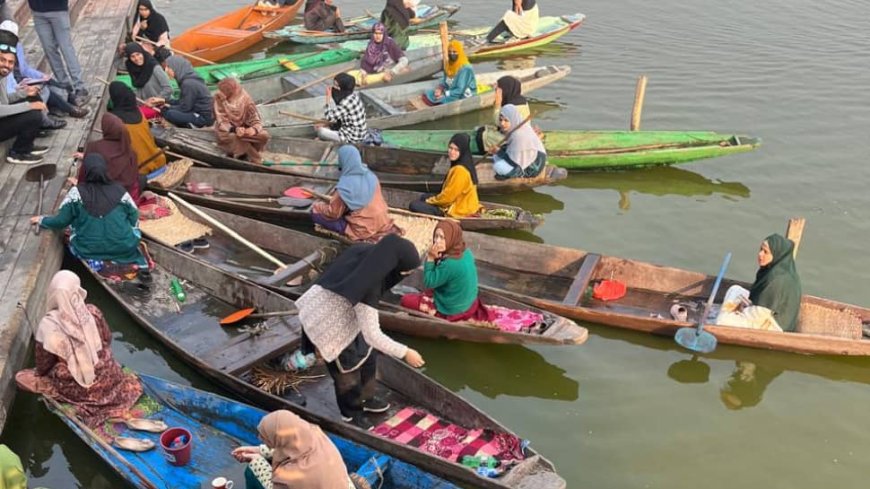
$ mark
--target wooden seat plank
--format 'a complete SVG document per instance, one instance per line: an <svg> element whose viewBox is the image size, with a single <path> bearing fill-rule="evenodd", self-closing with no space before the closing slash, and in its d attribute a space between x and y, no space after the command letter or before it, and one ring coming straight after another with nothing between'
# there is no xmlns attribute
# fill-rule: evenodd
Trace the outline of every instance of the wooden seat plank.
<svg viewBox="0 0 870 489"><path fill-rule="evenodd" d="M601 258L601 254L592 253L588 253L584 258L580 268L575 277L566 295L562 302L565 305L573 307L577 305L586 289Z"/></svg>
<svg viewBox="0 0 870 489"><path fill-rule="evenodd" d="M239 29L235 29L220 27L208 27L208 28L199 29L198 33L206 35L224 37L246 37L250 35L250 31Z"/></svg>
<svg viewBox="0 0 870 489"><path fill-rule="evenodd" d="M381 99L363 91L359 91L361 92L356 92L360 95L364 102L368 102L375 106L387 115L395 115L400 114L405 112L404 110L397 108L393 106Z"/></svg>
<svg viewBox="0 0 870 489"><path fill-rule="evenodd" d="M283 353L288 352L290 345L301 337L301 331L298 320L283 318L272 318L265 323L271 326L260 335L254 336L249 334L241 335L201 356L211 366L223 372L233 375L241 374L260 362L273 358Z"/></svg>

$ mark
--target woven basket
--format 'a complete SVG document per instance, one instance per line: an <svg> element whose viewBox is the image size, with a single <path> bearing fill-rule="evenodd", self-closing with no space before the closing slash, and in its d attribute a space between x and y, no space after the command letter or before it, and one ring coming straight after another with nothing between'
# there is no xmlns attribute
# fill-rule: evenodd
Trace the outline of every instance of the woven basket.
<svg viewBox="0 0 870 489"><path fill-rule="evenodd" d="M403 230L402 237L412 242L421 256L427 252L432 243L432 236L440 218L421 215L391 209L390 215L393 219L395 225ZM326 229L319 225L315 225L315 231L319 233L333 238L346 243L354 243L348 237Z"/></svg>
<svg viewBox="0 0 870 489"><path fill-rule="evenodd" d="M847 309L836 310L811 304L803 303L801 307L797 332L830 336L852 339L861 339L863 335L861 319L854 313Z"/></svg>
<svg viewBox="0 0 870 489"><path fill-rule="evenodd" d="M148 181L148 183L159 188L167 189L171 189L183 182L189 170L195 164L190 160L185 158L168 163L166 171L157 177Z"/></svg>
<svg viewBox="0 0 870 489"><path fill-rule="evenodd" d="M171 214L163 218L150 220L141 220L139 226L141 231L150 238L170 246L175 246L181 243L203 237L212 233L212 228L190 219L180 212L175 203L171 199L162 198L161 200L170 208Z"/></svg>

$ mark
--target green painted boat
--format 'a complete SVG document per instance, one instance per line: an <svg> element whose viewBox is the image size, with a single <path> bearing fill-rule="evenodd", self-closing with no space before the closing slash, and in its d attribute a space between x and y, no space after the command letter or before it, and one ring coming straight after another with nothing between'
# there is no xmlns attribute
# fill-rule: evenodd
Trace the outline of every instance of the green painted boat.
<svg viewBox="0 0 870 489"><path fill-rule="evenodd" d="M334 49L334 50L311 52L296 54L275 56L259 59L194 67L195 71L211 86L215 85L224 78L234 77L244 82L282 74L288 72L293 72L329 66L336 64L353 60L359 56L358 52L346 49ZM120 75L115 78L132 87L129 75ZM172 81L174 87L176 82Z"/></svg>
<svg viewBox="0 0 870 489"><path fill-rule="evenodd" d="M676 164L754 150L761 144L760 138L704 131L579 131L544 131L544 141L550 163L572 171L634 168L639 167ZM384 130L381 134L385 145L390 147L435 152L444 152L451 137L457 132L453 130ZM482 154L474 136L474 131L468 131L472 141L472 150L477 154Z"/></svg>

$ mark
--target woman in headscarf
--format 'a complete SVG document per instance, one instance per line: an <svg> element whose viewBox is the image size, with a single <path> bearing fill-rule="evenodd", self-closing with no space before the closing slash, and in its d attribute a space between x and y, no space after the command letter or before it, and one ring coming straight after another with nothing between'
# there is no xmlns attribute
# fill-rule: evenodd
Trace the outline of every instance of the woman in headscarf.
<svg viewBox="0 0 870 489"><path fill-rule="evenodd" d="M68 270L61 270L54 275L47 288L46 313L37 326L34 336L36 342L35 353L35 368L23 370L16 374L16 381L21 388L48 396L61 402L73 405L78 416L91 427L97 426L107 419L118 417L129 417L129 410L142 395L142 388L134 374L125 373L113 357L111 347L112 334L99 308L85 302L88 293L82 288L78 275Z"/></svg>
<svg viewBox="0 0 870 489"><path fill-rule="evenodd" d="M316 124L315 129L319 138L325 140L346 143L358 143L362 142L368 131L366 119L366 110L359 96L355 91L356 82L353 76L346 73L340 73L334 78L332 87L326 89L326 107L324 117L330 122L329 126L322 124Z"/></svg>
<svg viewBox="0 0 870 489"><path fill-rule="evenodd" d="M394 76L399 74L408 66L409 62L403 48L391 37L387 33L387 29L383 23L378 23L373 27L371 39L361 58L361 85L365 86L367 82L367 75L383 73L383 77L386 82L390 82Z"/></svg>
<svg viewBox="0 0 870 489"><path fill-rule="evenodd" d="M802 288L793 257L794 243L780 234L774 234L767 237L761 244L757 257L759 267L756 278L749 291L737 285L730 287L726 293L716 324L757 329L792 332L797 329L802 293Z"/></svg>
<svg viewBox="0 0 870 489"><path fill-rule="evenodd" d="M140 194L140 186L138 164L138 158L132 147L131 140L124 122L118 117L110 113L105 113L101 120L102 139L90 142L86 145L84 156L91 154L98 154L104 158L107 163L108 169L107 174L109 179L120 184L135 202L138 202ZM85 169L83 165L79 170L78 179L82 180L85 176Z"/></svg>
<svg viewBox="0 0 870 489"><path fill-rule="evenodd" d="M410 41L409 39L408 28L412 23L417 23L415 8L419 4L419 0L387 0L380 19L385 26L388 34L398 45L403 50L407 49Z"/></svg>
<svg viewBox="0 0 870 489"><path fill-rule="evenodd" d="M168 45L170 43L168 23L163 15L154 10L151 0L139 0L138 5L138 20L133 27L132 34L133 40L137 37L143 37L160 46Z"/></svg>
<svg viewBox="0 0 870 489"><path fill-rule="evenodd" d="M511 103L502 107L499 118L499 125L502 133L507 135L507 139L501 148L491 147L489 151L493 154L493 168L497 179L522 178L532 178L538 176L546 166L547 156L546 151L539 137L534 130L522 116L518 108Z"/></svg>
<svg viewBox="0 0 870 489"><path fill-rule="evenodd" d="M504 33L519 39L523 39L534 35L538 25L539 16L539 12L536 0L511 0L512 8L505 13L501 20L492 30L487 36L487 42L494 43L498 37Z"/></svg>
<svg viewBox="0 0 870 489"><path fill-rule="evenodd" d="M84 176L68 191L55 216L35 216L30 221L44 228L62 231L68 226L71 228L70 249L74 256L87 260L111 261L120 264L136 264L140 270L148 270L148 263L139 248L141 233L138 228L138 211L135 203L122 185L113 181L109 176L106 160L98 153L92 152L85 157L83 162Z"/></svg>
<svg viewBox="0 0 870 489"><path fill-rule="evenodd" d="M478 180L475 164L471 152L469 135L462 133L457 133L450 140L447 154L451 164L442 186L441 192L435 195L425 193L419 200L411 202L409 209L414 212L440 216L447 216L455 218L467 217L478 213L481 208L478 198L477 188Z"/></svg>
<svg viewBox="0 0 870 489"><path fill-rule="evenodd" d="M310 0L305 4L304 21L305 29L313 31L332 31L340 33L344 32L345 28L342 20L340 10L338 6L333 5L333 0Z"/></svg>
<svg viewBox="0 0 870 489"><path fill-rule="evenodd" d="M233 450L232 455L241 462L247 462L246 480L253 476L264 489L324 489L328 488L347 489L355 489L348 476L347 469L339 451L323 432L320 427L307 422L294 413L286 410L277 410L263 417L258 426L259 437L264 443L258 446L242 446Z"/></svg>
<svg viewBox="0 0 870 489"><path fill-rule="evenodd" d="M377 366L377 351L405 361L417 369L425 363L419 353L385 335L380 329L377 307L383 294L396 285L421 263L414 244L392 233L376 244L357 244L345 250L327 269L310 289L296 301L303 328L303 353L308 354L316 350L327 363L327 368L333 380L337 402L343 419L365 425L365 421L360 419L364 412L383 412L389 409L389 404L375 397Z"/></svg>
<svg viewBox="0 0 870 489"><path fill-rule="evenodd" d="M157 145L155 140L149 129L149 124L137 106L136 97L132 90L121 82L115 81L109 84L109 92L112 108L109 112L119 118L126 127L132 149L136 156L138 171L139 175L146 175L166 165L166 155Z"/></svg>
<svg viewBox="0 0 870 489"><path fill-rule="evenodd" d="M346 236L355 241L377 241L383 237L398 230L388 212L388 208L381 191L381 187L377 178L362 161L358 149L350 145L343 145L338 152L339 169L341 173L336 188L328 203L320 202L313 204L311 213L313 221L326 229Z"/></svg>
<svg viewBox="0 0 870 489"><path fill-rule="evenodd" d="M210 126L214 123L213 100L210 92L205 82L194 70L190 62L183 57L178 55L169 57L166 61L168 75L177 82L180 92L179 100L170 100L162 109L162 116L169 122L180 127L193 127L198 128Z"/></svg>
<svg viewBox="0 0 870 489"><path fill-rule="evenodd" d="M525 119L530 116L530 110L527 99L522 94L522 82L513 76L503 76L497 80L495 98L495 102L493 106L494 118L495 125L487 125L478 127L475 134L475 141L477 148L478 154L486 154L486 149L498 144L502 140L504 136L499 126L499 117L501 108L507 105L514 105L519 111L522 118ZM530 120L527 124L531 124Z"/></svg>
<svg viewBox="0 0 870 489"><path fill-rule="evenodd" d="M433 90L425 92L424 99L429 105L438 105L468 98L477 94L476 80L473 68L465 54L462 42L453 39L448 46L448 61L440 84Z"/></svg>
<svg viewBox="0 0 870 489"><path fill-rule="evenodd" d="M218 83L218 90L214 96L215 130L220 148L230 156L235 158L242 157L253 163L262 163L261 151L265 148L270 136L263 127L256 105L249 95L236 78L225 78Z"/></svg>
<svg viewBox="0 0 870 489"><path fill-rule="evenodd" d="M490 321L493 317L478 298L478 276L472 252L466 247L459 223L453 220L446 219L439 222L434 231L432 244L427 253L423 275L423 284L426 289L423 293L405 294L401 300L401 305L407 308L421 311L453 322L470 320L483 321Z"/></svg>
<svg viewBox="0 0 870 489"><path fill-rule="evenodd" d="M126 45L124 51L126 58L125 64L136 96L144 101L145 105L141 109L146 118L152 119L161 115L155 108L171 98L173 92L173 88L169 77L156 59L139 44L134 41Z"/></svg>

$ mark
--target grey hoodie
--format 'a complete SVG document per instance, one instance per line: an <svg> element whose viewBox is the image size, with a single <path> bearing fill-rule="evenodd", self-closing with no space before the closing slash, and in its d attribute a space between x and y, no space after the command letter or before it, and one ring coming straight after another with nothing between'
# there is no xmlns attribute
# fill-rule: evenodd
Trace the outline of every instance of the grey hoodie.
<svg viewBox="0 0 870 489"><path fill-rule="evenodd" d="M167 67L173 71L180 90L180 98L169 102L172 107L186 113L194 113L198 114L211 124L214 120L213 103L211 94L203 79L194 71L190 62L181 56L173 55L166 60Z"/></svg>

